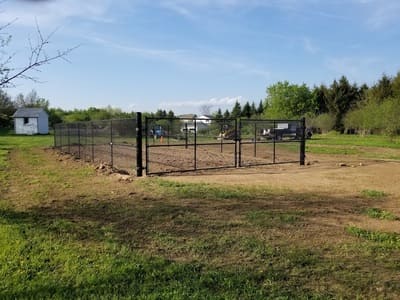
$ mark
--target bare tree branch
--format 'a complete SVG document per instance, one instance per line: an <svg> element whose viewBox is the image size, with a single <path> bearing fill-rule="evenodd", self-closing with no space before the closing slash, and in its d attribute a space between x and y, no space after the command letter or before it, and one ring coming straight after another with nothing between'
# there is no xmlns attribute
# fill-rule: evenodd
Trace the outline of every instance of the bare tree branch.
<svg viewBox="0 0 400 300"><path fill-rule="evenodd" d="M18 68L14 68L8 67L15 56L15 53L3 60L0 55L0 88L14 86L13 81L20 79L30 80L35 82L39 82L37 78L29 73L32 71L40 72L40 67L53 61L61 59L69 63L69 61L66 57L74 50L80 46L77 46L63 50L59 50L55 53L50 55L47 54L46 49L50 43L50 39L56 33L57 29L46 36L43 35L37 22L36 23L37 41L34 45L31 39L28 40L30 52L28 56L28 61L25 66ZM7 35L7 38L0 38L0 49L6 47L9 43L11 39L11 35ZM5 25L0 27L0 32L6 28L12 24L12 22L10 22Z"/></svg>

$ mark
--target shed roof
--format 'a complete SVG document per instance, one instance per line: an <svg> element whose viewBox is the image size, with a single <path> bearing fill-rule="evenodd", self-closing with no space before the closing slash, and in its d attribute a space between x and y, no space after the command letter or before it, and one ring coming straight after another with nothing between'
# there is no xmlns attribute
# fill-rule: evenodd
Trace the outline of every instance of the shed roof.
<svg viewBox="0 0 400 300"><path fill-rule="evenodd" d="M20 108L14 113L13 117L16 118L32 117L31 118L39 117L39 115L45 110L42 108Z"/></svg>

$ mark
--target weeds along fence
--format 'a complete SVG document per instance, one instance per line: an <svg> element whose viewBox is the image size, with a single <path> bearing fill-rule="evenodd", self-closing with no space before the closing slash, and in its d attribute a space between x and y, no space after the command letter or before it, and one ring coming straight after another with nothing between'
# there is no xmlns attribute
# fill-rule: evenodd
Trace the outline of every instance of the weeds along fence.
<svg viewBox="0 0 400 300"><path fill-rule="evenodd" d="M136 133L137 123L137 119L123 119L119 120L111 120L83 122L55 124L54 142L55 147L64 153L69 153L75 157L89 162L102 164L111 168L125 171L130 174L136 171L137 145Z"/></svg>
<svg viewBox="0 0 400 300"><path fill-rule="evenodd" d="M142 176L144 169L147 175L156 174L226 168L232 168L298 162L303 166L305 157L305 119L299 120L263 120L241 119L185 118L152 118L146 117L142 127L142 114L138 111L136 118L130 119L56 124L55 129L54 144L61 152L68 153L78 158L95 163L102 163L121 171Z"/></svg>

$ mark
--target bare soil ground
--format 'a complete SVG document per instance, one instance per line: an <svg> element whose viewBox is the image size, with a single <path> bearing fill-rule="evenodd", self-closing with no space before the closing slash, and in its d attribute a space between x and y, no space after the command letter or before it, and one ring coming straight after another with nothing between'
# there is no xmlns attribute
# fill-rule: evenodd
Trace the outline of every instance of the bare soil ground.
<svg viewBox="0 0 400 300"><path fill-rule="evenodd" d="M359 158L355 156L343 156L308 154L305 167L298 164L282 164L259 167L244 168L212 171L206 171L189 174L171 175L165 178L185 182L218 183L232 185L261 185L279 189L280 188L298 192L309 192L328 193L334 195L356 195L365 190L375 190L382 191L394 196L400 197L400 161L390 160L382 160Z"/></svg>

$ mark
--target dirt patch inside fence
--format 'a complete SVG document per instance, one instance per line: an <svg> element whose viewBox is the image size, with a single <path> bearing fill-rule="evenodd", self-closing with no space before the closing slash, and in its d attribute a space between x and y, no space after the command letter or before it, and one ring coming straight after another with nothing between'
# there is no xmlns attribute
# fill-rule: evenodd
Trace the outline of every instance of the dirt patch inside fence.
<svg viewBox="0 0 400 300"><path fill-rule="evenodd" d="M285 164L233 169L196 172L196 174L176 174L167 176L164 178L182 182L210 183L234 185L261 185L275 189L285 189L298 192L320 192L338 195L352 194L356 195L363 191L373 190L381 191L394 196L400 196L400 161L358 159L358 157L326 155L313 155L309 154L307 158L305 167L298 164Z"/></svg>

